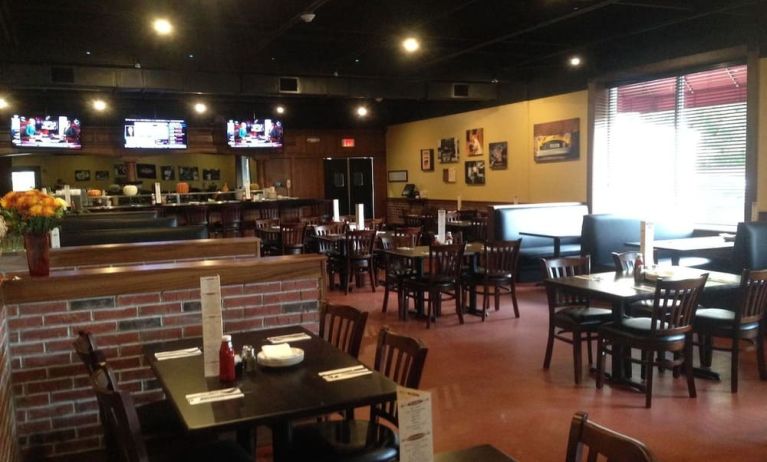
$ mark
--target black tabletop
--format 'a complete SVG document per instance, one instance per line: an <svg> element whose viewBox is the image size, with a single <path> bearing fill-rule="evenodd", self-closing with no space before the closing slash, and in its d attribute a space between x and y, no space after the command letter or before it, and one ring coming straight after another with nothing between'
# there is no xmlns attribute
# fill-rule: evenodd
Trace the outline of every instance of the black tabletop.
<svg viewBox="0 0 767 462"><path fill-rule="evenodd" d="M471 448L460 450L436 454L434 460L436 462L516 462L514 459L506 455L491 445L479 445Z"/></svg>
<svg viewBox="0 0 767 462"><path fill-rule="evenodd" d="M299 326L290 326L232 335L236 352L244 345L251 345L259 352L262 345L268 344L267 337L300 332L308 332L313 339L296 342L290 345L304 350L304 360L300 364L285 368L268 368L260 366L253 372L245 372L236 384L244 394L244 398L194 405L190 405L186 398L188 394L229 387L219 382L218 377L204 378L202 355L161 361L155 361L154 353L202 345L202 338L187 339L144 346L144 351L169 400L173 403L186 426L189 430L226 426L242 422L250 422L256 424L287 421L299 418L396 399L396 384L379 373L333 382L326 382L318 376L318 372L361 364L356 359L334 347L325 341Z"/></svg>

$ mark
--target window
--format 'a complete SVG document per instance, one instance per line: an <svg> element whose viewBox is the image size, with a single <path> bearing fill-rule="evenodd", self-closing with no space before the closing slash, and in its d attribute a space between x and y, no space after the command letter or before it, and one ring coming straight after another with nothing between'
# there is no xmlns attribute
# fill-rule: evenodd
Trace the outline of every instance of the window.
<svg viewBox="0 0 767 462"><path fill-rule="evenodd" d="M622 213L657 221L683 221L701 226L712 225L733 225L744 219L745 194L747 78L746 65L721 67L706 71L608 88L597 97L594 133L592 198L594 212Z"/></svg>
<svg viewBox="0 0 767 462"><path fill-rule="evenodd" d="M37 186L37 174L35 170L13 170L12 173L12 187L13 191L27 191L31 189L35 189Z"/></svg>

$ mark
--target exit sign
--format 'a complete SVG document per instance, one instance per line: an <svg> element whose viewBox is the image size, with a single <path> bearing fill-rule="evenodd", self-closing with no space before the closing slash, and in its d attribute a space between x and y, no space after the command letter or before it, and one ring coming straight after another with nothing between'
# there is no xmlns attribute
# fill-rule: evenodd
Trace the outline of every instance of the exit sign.
<svg viewBox="0 0 767 462"><path fill-rule="evenodd" d="M347 148L351 148L355 147L355 138L342 138L342 147Z"/></svg>

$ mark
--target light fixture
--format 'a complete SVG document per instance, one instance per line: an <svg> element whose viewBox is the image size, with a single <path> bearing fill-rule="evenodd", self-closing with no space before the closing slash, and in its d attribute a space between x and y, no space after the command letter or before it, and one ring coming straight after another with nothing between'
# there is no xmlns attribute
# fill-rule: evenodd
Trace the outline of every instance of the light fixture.
<svg viewBox="0 0 767 462"><path fill-rule="evenodd" d="M582 60L579 56L575 55L575 56L570 57L568 62L571 67L578 67L582 64Z"/></svg>
<svg viewBox="0 0 767 462"><path fill-rule="evenodd" d="M278 114L284 114L285 112L285 107L281 105L279 105L275 107L275 112Z"/></svg>
<svg viewBox="0 0 767 462"><path fill-rule="evenodd" d="M402 45L404 49L407 53L413 53L417 51L420 47L420 43L419 42L416 38L412 37L409 37L404 40L403 39Z"/></svg>
<svg viewBox="0 0 767 462"><path fill-rule="evenodd" d="M199 114L205 113L207 109L207 105L201 102L199 102L194 104L194 110Z"/></svg>
<svg viewBox="0 0 767 462"><path fill-rule="evenodd" d="M100 99L97 99L92 102L93 109L97 111L102 112L107 108L107 104L104 100Z"/></svg>
<svg viewBox="0 0 767 462"><path fill-rule="evenodd" d="M153 27L156 33L160 35L169 35L173 31L173 27L171 23L167 19L163 18L158 18L153 21Z"/></svg>
<svg viewBox="0 0 767 462"><path fill-rule="evenodd" d="M366 107L361 105L362 106L358 106L356 110L356 114L360 117L365 117L367 116L369 111L368 110Z"/></svg>
<svg viewBox="0 0 767 462"><path fill-rule="evenodd" d="M0 109L4 109L8 107L9 105L8 101L5 98L1 97L0 98Z"/></svg>
<svg viewBox="0 0 767 462"><path fill-rule="evenodd" d="M86 51L85 52L86 55L91 55L92 53L92 52L88 50Z"/></svg>
<svg viewBox="0 0 767 462"><path fill-rule="evenodd" d="M194 59L195 55L191 53L189 55L188 53L188 58L190 59Z"/></svg>

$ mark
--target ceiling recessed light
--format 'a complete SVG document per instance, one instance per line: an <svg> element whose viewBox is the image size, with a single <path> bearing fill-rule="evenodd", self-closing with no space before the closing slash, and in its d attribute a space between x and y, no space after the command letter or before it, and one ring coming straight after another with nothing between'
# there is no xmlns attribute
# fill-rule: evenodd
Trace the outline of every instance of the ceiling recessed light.
<svg viewBox="0 0 767 462"><path fill-rule="evenodd" d="M85 52L86 55L91 55L92 53L92 52L88 50L86 51Z"/></svg>
<svg viewBox="0 0 767 462"><path fill-rule="evenodd" d="M359 58L355 58L354 62L357 63L361 62L360 61L360 60Z"/></svg>
<svg viewBox="0 0 767 462"><path fill-rule="evenodd" d="M577 67L581 65L582 64L582 60L581 59L579 56L572 56L569 60L569 65L573 67Z"/></svg>
<svg viewBox="0 0 767 462"><path fill-rule="evenodd" d="M207 108L206 104L199 102L194 104L194 109L197 113L201 114L205 112L206 112Z"/></svg>
<svg viewBox="0 0 767 462"><path fill-rule="evenodd" d="M403 39L402 45L405 51L409 53L413 53L416 51L420 48L420 44L418 40L413 37L409 37L404 40Z"/></svg>
<svg viewBox="0 0 767 462"><path fill-rule="evenodd" d="M196 56L194 54L190 53L189 55L188 53L188 58L192 59Z"/></svg>
<svg viewBox="0 0 767 462"><path fill-rule="evenodd" d="M107 107L107 105L105 101L100 99L95 99L92 103L93 108L97 111L101 112L105 110Z"/></svg>
<svg viewBox="0 0 767 462"><path fill-rule="evenodd" d="M0 109L4 109L8 107L9 105L8 101L4 98L0 97Z"/></svg>
<svg viewBox="0 0 767 462"><path fill-rule="evenodd" d="M285 112L285 107L281 105L279 105L275 107L275 112L279 114L284 114Z"/></svg>
<svg viewBox="0 0 767 462"><path fill-rule="evenodd" d="M160 35L169 35L173 31L173 27L171 23L166 19L162 18L158 18L153 21L153 27L156 33Z"/></svg>
<svg viewBox="0 0 767 462"><path fill-rule="evenodd" d="M368 114L368 109L364 106L358 106L356 110L356 114L360 117L366 117Z"/></svg>

